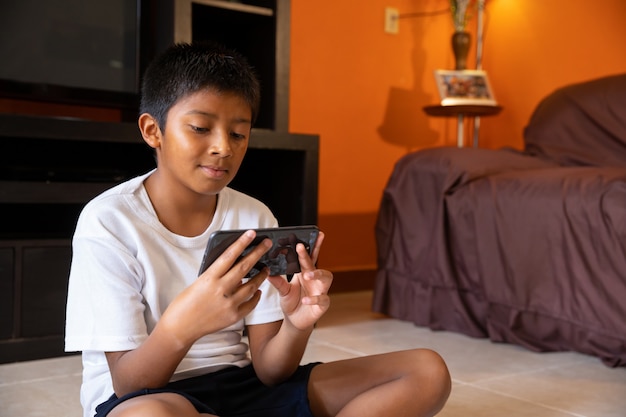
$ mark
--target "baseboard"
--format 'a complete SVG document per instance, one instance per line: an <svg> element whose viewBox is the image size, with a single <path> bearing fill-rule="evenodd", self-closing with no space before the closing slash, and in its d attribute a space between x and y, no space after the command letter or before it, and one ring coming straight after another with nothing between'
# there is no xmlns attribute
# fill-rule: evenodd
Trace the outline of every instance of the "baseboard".
<svg viewBox="0 0 626 417"><path fill-rule="evenodd" d="M348 292L373 290L375 280L376 270L354 270L333 272L334 280L329 293Z"/></svg>
<svg viewBox="0 0 626 417"><path fill-rule="evenodd" d="M35 337L28 339L22 339L0 340L0 364L35 360L70 355L64 352L64 339L62 335L59 336L51 336Z"/></svg>

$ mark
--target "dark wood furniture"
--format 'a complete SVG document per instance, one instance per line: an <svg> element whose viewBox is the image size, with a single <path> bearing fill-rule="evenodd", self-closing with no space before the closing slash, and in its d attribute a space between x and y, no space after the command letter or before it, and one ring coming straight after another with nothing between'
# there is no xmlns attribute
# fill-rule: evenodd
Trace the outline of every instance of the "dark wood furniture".
<svg viewBox="0 0 626 417"><path fill-rule="evenodd" d="M56 92L48 86L32 85L15 91L0 82L0 95L14 99L120 108L122 123L109 123L41 117L0 115L0 142L4 149L0 156L0 363L34 359L62 355L67 279L71 255L70 241L78 214L88 200L111 186L154 167L153 151L141 140L136 124L136 96L124 101L123 106L101 94L87 99L61 94L37 94L41 90ZM137 62L141 71L153 57L174 42L213 40L221 42L243 54L257 70L262 86L261 110L244 163L231 186L264 201L275 213L281 225L317 224L318 136L290 134L288 130L290 0L163 0L156 2L141 1Z"/></svg>
<svg viewBox="0 0 626 417"><path fill-rule="evenodd" d="M84 204L93 197L111 186L154 167L153 151L142 141L135 123L109 123L39 117L0 115L0 143L4 151L0 154L0 363L36 359L62 355L67 281L71 256L70 243L77 217ZM254 129L249 149L241 169L231 186L261 199L273 210L282 225L317 224L318 136Z"/></svg>
<svg viewBox="0 0 626 417"><path fill-rule="evenodd" d="M476 117L486 116L499 114L502 110L502 106L496 105L434 105L424 106L423 110L427 115L441 117L451 117L461 115Z"/></svg>
<svg viewBox="0 0 626 417"><path fill-rule="evenodd" d="M422 109L427 115L437 117L457 117L457 147L464 147L464 132L463 132L465 117L473 117L476 125L477 118L484 116L498 115L502 110L502 106L496 105L478 105L460 104L458 105L432 105L426 106ZM478 132L475 130L474 137L474 147L478 146Z"/></svg>
<svg viewBox="0 0 626 417"><path fill-rule="evenodd" d="M173 2L173 32L169 40L173 42L186 42L210 40L217 41L242 53L256 70L260 80L262 89L261 108L256 127L280 131L288 131L289 99L290 20L290 0L244 0L240 1L210 0L167 0ZM166 13L167 6L159 12Z"/></svg>

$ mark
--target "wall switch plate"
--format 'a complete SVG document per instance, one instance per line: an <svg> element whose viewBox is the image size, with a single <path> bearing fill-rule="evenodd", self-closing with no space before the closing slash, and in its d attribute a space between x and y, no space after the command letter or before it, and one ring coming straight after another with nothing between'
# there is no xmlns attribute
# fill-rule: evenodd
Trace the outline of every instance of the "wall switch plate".
<svg viewBox="0 0 626 417"><path fill-rule="evenodd" d="M385 19L384 32L392 34L398 34L399 30L399 13L398 9L391 7L385 7Z"/></svg>

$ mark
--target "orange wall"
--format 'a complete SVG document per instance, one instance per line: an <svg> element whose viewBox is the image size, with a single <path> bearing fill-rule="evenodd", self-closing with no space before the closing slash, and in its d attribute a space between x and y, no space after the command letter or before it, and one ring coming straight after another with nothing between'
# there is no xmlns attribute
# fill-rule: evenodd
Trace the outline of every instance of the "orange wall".
<svg viewBox="0 0 626 417"><path fill-rule="evenodd" d="M491 16L485 46L484 66L489 72L498 100L506 108L501 115L489 120L485 119L484 143L488 148L509 145L521 148L523 144L521 132L537 103L556 88L568 84L606 75L626 72L626 48L623 41L626 37L626 0L598 0L591 2L585 0L489 0L488 9Z"/></svg>
<svg viewBox="0 0 626 417"><path fill-rule="evenodd" d="M454 64L450 46L452 23L448 13L426 17L404 16L400 19L400 34L392 35L383 32L384 8L390 6L398 9L402 15L448 9L448 0L377 0L359 1L337 0L292 0L291 51L290 131L301 133L320 134L319 223L328 236L320 262L324 267L335 270L374 268L376 263L374 225L382 192L397 159L411 151L430 146L454 146L456 142L455 120L426 117L420 108L438 101L432 70L439 68L452 68ZM626 38L626 0L613 0L488 0L483 68L488 71L494 93L504 109L501 115L481 120L481 146L495 148L506 145L521 148L523 128L537 102L555 88L568 83L626 71L626 56L622 40Z"/></svg>

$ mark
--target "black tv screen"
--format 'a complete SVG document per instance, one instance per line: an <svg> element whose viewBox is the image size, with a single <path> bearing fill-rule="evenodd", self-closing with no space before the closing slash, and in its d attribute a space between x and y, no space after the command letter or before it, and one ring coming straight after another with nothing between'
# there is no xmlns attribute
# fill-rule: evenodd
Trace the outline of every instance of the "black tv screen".
<svg viewBox="0 0 626 417"><path fill-rule="evenodd" d="M106 105L135 105L125 101L131 100L139 91L139 0L0 0L0 94L24 98L63 101L81 100Z"/></svg>

